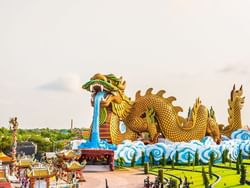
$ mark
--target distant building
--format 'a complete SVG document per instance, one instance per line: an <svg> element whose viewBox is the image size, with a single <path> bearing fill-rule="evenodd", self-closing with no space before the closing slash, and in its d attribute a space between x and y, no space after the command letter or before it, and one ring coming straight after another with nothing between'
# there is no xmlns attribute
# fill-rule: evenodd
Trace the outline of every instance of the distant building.
<svg viewBox="0 0 250 188"><path fill-rule="evenodd" d="M45 155L46 159L50 159L55 158L57 157L55 152L46 152Z"/></svg>
<svg viewBox="0 0 250 188"><path fill-rule="evenodd" d="M32 155L37 153L37 145L32 142L26 141L24 142L19 142L17 143L17 147L16 149L17 155L21 155L26 154L24 155L32 156Z"/></svg>

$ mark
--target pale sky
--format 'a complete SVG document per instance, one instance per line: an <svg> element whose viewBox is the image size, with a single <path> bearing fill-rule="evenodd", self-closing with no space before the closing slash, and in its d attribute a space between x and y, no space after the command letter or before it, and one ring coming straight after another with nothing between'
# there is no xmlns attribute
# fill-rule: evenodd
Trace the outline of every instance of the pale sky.
<svg viewBox="0 0 250 188"><path fill-rule="evenodd" d="M198 95L207 107L213 106L219 123L227 124L227 101L234 82L238 88L243 84L246 101L242 113L244 124L250 124L250 1L210 0L173 0L152 1L144 0L114 0L110 1L56 0L21 0L0 0L0 125L8 126L9 117L18 116L21 128L47 127L52 128L70 128L70 119L74 119L75 127L88 127L91 123L93 109L90 105L90 93L81 89L82 84L86 82L91 76L98 72L106 74L113 73L118 76L122 75L127 82L126 94L134 99L135 92L140 89L144 92L149 87L155 88L155 92L160 89L164 89L168 92L165 96L173 95L177 97L175 104L183 107L185 117L189 106L192 106Z"/></svg>

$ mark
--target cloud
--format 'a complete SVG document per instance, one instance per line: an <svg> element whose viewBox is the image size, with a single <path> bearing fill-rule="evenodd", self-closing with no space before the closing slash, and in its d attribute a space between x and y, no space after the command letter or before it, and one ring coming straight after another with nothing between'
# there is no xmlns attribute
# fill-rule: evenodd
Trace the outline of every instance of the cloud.
<svg viewBox="0 0 250 188"><path fill-rule="evenodd" d="M237 64L228 64L223 67L217 70L219 71L216 72L220 73L225 74L230 74L245 75L249 73L249 68L247 64L239 63Z"/></svg>
<svg viewBox="0 0 250 188"><path fill-rule="evenodd" d="M77 74L68 74L66 75L61 77L51 82L45 84L39 87L39 89L51 91L58 91L71 92L75 92L80 90L82 84L80 78Z"/></svg>

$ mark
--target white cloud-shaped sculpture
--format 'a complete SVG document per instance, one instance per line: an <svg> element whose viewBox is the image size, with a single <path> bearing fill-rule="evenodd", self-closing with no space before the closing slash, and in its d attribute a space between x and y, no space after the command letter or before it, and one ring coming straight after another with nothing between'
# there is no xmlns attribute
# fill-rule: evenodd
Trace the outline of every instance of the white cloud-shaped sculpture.
<svg viewBox="0 0 250 188"><path fill-rule="evenodd" d="M204 137L201 141L193 140L187 143L185 142L163 142L154 144L144 145L144 143L140 141L133 142L126 140L121 144L117 146L117 150L115 152L115 160L122 156L124 159L126 164L130 164L132 159L133 155L136 155L136 163L141 165L142 153L144 151L144 161L149 161L150 154L153 154L154 160L158 162L162 160L164 155L165 160L168 161L175 160L176 156L176 152L178 151L178 163L187 164L190 158L190 162L194 161L195 153L198 152L200 162L206 164L209 162L211 154L214 153L215 163L221 162L223 152L228 150L227 158L235 162L241 149L243 158L246 158L250 156L250 132L245 130L236 130L232 135L232 139L225 137L219 146L214 142L212 138L208 136Z"/></svg>

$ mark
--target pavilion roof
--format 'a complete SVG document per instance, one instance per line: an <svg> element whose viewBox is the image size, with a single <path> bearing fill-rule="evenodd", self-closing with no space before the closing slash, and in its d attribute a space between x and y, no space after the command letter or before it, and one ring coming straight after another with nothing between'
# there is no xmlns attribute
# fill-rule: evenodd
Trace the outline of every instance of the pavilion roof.
<svg viewBox="0 0 250 188"><path fill-rule="evenodd" d="M69 163L66 163L66 171L75 171L83 169L85 167L86 163L82 164L80 164L80 163L76 161L73 161Z"/></svg>
<svg viewBox="0 0 250 188"><path fill-rule="evenodd" d="M22 158L24 159L20 159L17 163L16 166L26 168L26 167L30 167L34 162L32 158Z"/></svg>
<svg viewBox="0 0 250 188"><path fill-rule="evenodd" d="M0 182L1 180L2 179L6 179L4 170L0 169Z"/></svg>
<svg viewBox="0 0 250 188"><path fill-rule="evenodd" d="M60 151L62 152L55 154L59 157L63 157L61 158L68 159L79 158L79 155L76 151L72 150L63 150L65 151Z"/></svg>
<svg viewBox="0 0 250 188"><path fill-rule="evenodd" d="M49 169L50 168L44 167L32 167L32 169L28 172L27 176L28 174L28 177L39 178L46 177L50 177L55 175L54 172Z"/></svg>
<svg viewBox="0 0 250 188"><path fill-rule="evenodd" d="M0 160L3 162L12 162L13 161L11 157L8 156L2 152L0 152Z"/></svg>

